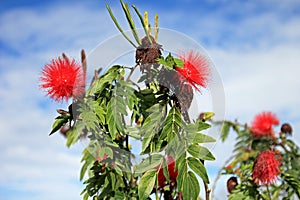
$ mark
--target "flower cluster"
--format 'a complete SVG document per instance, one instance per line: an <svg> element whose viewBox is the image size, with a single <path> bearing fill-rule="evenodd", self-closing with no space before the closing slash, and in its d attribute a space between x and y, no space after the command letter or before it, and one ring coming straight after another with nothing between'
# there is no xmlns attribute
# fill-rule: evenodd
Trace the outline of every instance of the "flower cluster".
<svg viewBox="0 0 300 200"><path fill-rule="evenodd" d="M178 67L176 67L177 72L181 75L181 81L186 82L187 82L197 90L200 91L199 86L206 88L207 86L209 74L210 74L209 67L208 63L206 58L198 53L193 51L189 51L189 52L180 54L178 57L184 61L184 65L182 68Z"/></svg>
<svg viewBox="0 0 300 200"><path fill-rule="evenodd" d="M254 164L252 177L255 183L259 184L260 181L263 184L269 184L274 183L279 173L280 173L281 157L280 155L275 155L277 154L273 151L269 150L268 151L260 152L256 158Z"/></svg>
<svg viewBox="0 0 300 200"><path fill-rule="evenodd" d="M274 113L270 112L262 112L254 117L254 120L252 121L251 130L252 134L257 137L261 137L265 136L266 137L271 136L274 134L273 127L274 125L278 125L279 124L279 120L277 116Z"/></svg>

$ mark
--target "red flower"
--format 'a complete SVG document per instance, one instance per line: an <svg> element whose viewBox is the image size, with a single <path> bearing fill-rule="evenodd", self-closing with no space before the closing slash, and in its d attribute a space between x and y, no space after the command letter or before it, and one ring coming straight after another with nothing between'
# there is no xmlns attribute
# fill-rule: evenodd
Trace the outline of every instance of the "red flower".
<svg viewBox="0 0 300 200"><path fill-rule="evenodd" d="M184 66L181 68L177 67L176 69L181 76L181 81L186 81L191 85L197 90L200 91L199 86L206 88L209 74L209 70L208 63L205 57L196 52L192 51L187 52L189 53L184 53L180 55L178 57L184 61Z"/></svg>
<svg viewBox="0 0 300 200"><path fill-rule="evenodd" d="M175 164L176 166L175 160L174 158L170 156L166 156L166 160L168 165L168 170L169 174L170 182L176 182L176 179L178 174L178 170L175 171ZM166 178L163 173L163 169L162 166L159 166L158 179L158 183L159 187L163 188L166 184Z"/></svg>
<svg viewBox="0 0 300 200"><path fill-rule="evenodd" d="M55 60L53 59L50 64L46 64L42 72L42 75L40 79L41 82L40 86L42 89L46 89L48 95L53 99L58 102L59 102L65 99L67 101L70 96L76 97L74 98L81 96L84 92L85 80L81 65L77 64L74 59L70 61L67 57L63 59L59 58Z"/></svg>
<svg viewBox="0 0 300 200"><path fill-rule="evenodd" d="M279 168L281 164L280 159L281 161L281 156L277 155L274 151L268 150L269 151L261 152L259 153L254 162L252 177L255 183L257 184L260 182L263 184L267 184L274 183L277 177L280 172Z"/></svg>
<svg viewBox="0 0 300 200"><path fill-rule="evenodd" d="M251 129L252 134L258 137L267 136L269 136L273 134L273 125L277 125L279 124L279 120L275 114L271 112L262 112L254 117L254 121L253 119Z"/></svg>

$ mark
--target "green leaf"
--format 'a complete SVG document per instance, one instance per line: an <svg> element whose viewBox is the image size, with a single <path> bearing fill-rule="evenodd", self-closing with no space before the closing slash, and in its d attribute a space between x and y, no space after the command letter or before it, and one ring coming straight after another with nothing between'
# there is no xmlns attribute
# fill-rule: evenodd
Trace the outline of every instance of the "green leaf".
<svg viewBox="0 0 300 200"><path fill-rule="evenodd" d="M164 123L164 119L166 110L166 105L156 104L147 110L151 113L145 120L141 128L140 134L143 136L142 147L142 154L146 150L154 136L156 134L162 129L162 124Z"/></svg>
<svg viewBox="0 0 300 200"><path fill-rule="evenodd" d="M79 104L79 108L80 116L82 122L85 126L85 128L89 131L95 131L99 130L99 124L100 118L102 123L106 121L103 121L104 116L102 112L103 112L103 109L99 106L98 102L95 101L91 99L87 99L85 103L83 103ZM95 112L99 112L98 114ZM99 116L101 117L98 117Z"/></svg>
<svg viewBox="0 0 300 200"><path fill-rule="evenodd" d="M230 127L230 123L226 122L223 122L221 129L221 138L223 143L227 138L229 134Z"/></svg>
<svg viewBox="0 0 300 200"><path fill-rule="evenodd" d="M207 129L211 127L211 125L207 123L200 121L202 120L198 120L194 123L187 124L184 126L184 130L189 134L196 133L200 133L202 131Z"/></svg>
<svg viewBox="0 0 300 200"><path fill-rule="evenodd" d="M166 178L167 182L171 181L170 180L169 173L168 164L166 159L163 159L163 166L162 164L163 169L163 173L165 178Z"/></svg>
<svg viewBox="0 0 300 200"><path fill-rule="evenodd" d="M177 168L178 170L178 175L176 179L178 186L178 190L181 191L182 191L183 186L187 175L188 169L187 162L185 158L185 154L180 157L184 158L185 159L177 159L176 161L177 163L175 164L179 167Z"/></svg>
<svg viewBox="0 0 300 200"><path fill-rule="evenodd" d="M184 65L184 61L178 58L173 58L175 63L176 67L182 68Z"/></svg>
<svg viewBox="0 0 300 200"><path fill-rule="evenodd" d="M125 105L120 102L120 97L112 97L107 106L107 113L106 118L108 126L109 131L111 135L112 139L115 139L119 131L123 131L123 127L122 116L121 114L127 114Z"/></svg>
<svg viewBox="0 0 300 200"><path fill-rule="evenodd" d="M216 142L216 140L212 137L201 133L195 132L197 133L189 133L187 136L187 138L188 142L193 143L205 143Z"/></svg>
<svg viewBox="0 0 300 200"><path fill-rule="evenodd" d="M113 81L120 78L122 71L124 71L124 69L119 65L114 65L103 75L97 80L95 80L88 90L86 91L87 96L92 96L96 94L97 93L101 93L107 86L112 84Z"/></svg>
<svg viewBox="0 0 300 200"><path fill-rule="evenodd" d="M149 170L159 166L160 165L161 165L164 159L162 155L160 154L155 154L153 155L152 155L143 160L137 165L135 167L135 172L138 173L142 173Z"/></svg>
<svg viewBox="0 0 300 200"><path fill-rule="evenodd" d="M200 186L198 181L194 173L190 171L187 174L186 178L184 180L183 187L182 191L183 199L187 199L189 200L194 199L198 199L198 198L200 191Z"/></svg>
<svg viewBox="0 0 300 200"><path fill-rule="evenodd" d="M188 160L188 164L191 169L198 175L202 178L204 182L209 183L209 180L206 169L203 164L199 160L192 157L189 157Z"/></svg>
<svg viewBox="0 0 300 200"><path fill-rule="evenodd" d="M102 147L104 148L101 148L99 152L99 156L100 158L104 158L105 153L109 158L113 158L113 150L111 148L107 147Z"/></svg>
<svg viewBox="0 0 300 200"><path fill-rule="evenodd" d="M180 129L182 125L182 121L180 111L174 105L170 110L168 115L165 121L165 124L162 130L161 134L159 138L159 140L163 140L167 137L168 138L168 142L170 142L170 135L174 135L179 133L179 129Z"/></svg>
<svg viewBox="0 0 300 200"><path fill-rule="evenodd" d="M80 138L82 135L84 127L85 129L85 125L81 120L77 120L76 124L71 128L73 129L70 129L68 133L67 138L66 146L69 147L77 142Z"/></svg>
<svg viewBox="0 0 300 200"><path fill-rule="evenodd" d="M209 150L205 147L194 144L193 144L188 147L188 151L193 157L202 159L203 160L215 160L215 158Z"/></svg>
<svg viewBox="0 0 300 200"><path fill-rule="evenodd" d="M67 123L70 118L70 114L63 114L65 115L61 115L55 118L55 121L52 126L52 129L49 135L51 135L57 131L66 123Z"/></svg>
<svg viewBox="0 0 300 200"><path fill-rule="evenodd" d="M175 66L178 67L183 67L184 63L181 59L177 58L174 58L171 54L170 52L167 57L165 59L162 57L157 59L158 64L160 64L164 66L164 67L168 69L173 70Z"/></svg>
<svg viewBox="0 0 300 200"><path fill-rule="evenodd" d="M86 147L83 152L83 156L81 162L85 162L84 163L81 169L80 174L80 181L82 181L82 179L83 179L86 172L90 167L91 166L92 166L95 160L95 158Z"/></svg>
<svg viewBox="0 0 300 200"><path fill-rule="evenodd" d="M157 175L157 170L151 170L147 172L141 177L141 178L138 185L138 193L139 199L144 200L142 199L147 199L149 196L154 187Z"/></svg>

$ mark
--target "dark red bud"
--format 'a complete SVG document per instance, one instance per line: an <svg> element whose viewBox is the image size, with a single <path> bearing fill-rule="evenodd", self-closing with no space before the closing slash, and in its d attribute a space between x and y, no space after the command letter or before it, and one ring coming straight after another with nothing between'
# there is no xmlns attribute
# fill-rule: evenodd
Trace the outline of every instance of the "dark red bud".
<svg viewBox="0 0 300 200"><path fill-rule="evenodd" d="M292 135L292 128L290 124L286 123L283 123L285 124L282 124L281 128L281 132L284 133Z"/></svg>
<svg viewBox="0 0 300 200"><path fill-rule="evenodd" d="M233 193L232 192L236 187L238 185L237 178L235 177L230 177L227 182L227 189L229 193Z"/></svg>

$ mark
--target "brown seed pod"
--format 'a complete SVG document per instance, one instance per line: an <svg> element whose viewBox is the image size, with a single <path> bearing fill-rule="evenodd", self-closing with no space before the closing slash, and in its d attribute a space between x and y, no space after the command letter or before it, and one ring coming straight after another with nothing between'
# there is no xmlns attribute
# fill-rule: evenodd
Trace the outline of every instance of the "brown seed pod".
<svg viewBox="0 0 300 200"><path fill-rule="evenodd" d="M282 124L281 128L281 132L284 133L292 135L292 128L290 124L286 123L283 123L285 124Z"/></svg>
<svg viewBox="0 0 300 200"><path fill-rule="evenodd" d="M231 194L234 189L235 189L238 184L237 179L236 177L230 177L227 182L227 189L230 194Z"/></svg>
<svg viewBox="0 0 300 200"><path fill-rule="evenodd" d="M68 125L63 125L60 129L60 133L65 137L67 137L69 130L70 132L71 127Z"/></svg>

